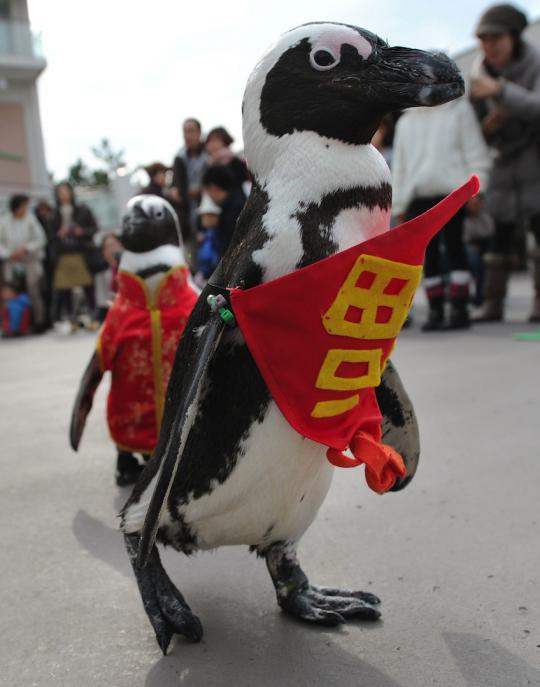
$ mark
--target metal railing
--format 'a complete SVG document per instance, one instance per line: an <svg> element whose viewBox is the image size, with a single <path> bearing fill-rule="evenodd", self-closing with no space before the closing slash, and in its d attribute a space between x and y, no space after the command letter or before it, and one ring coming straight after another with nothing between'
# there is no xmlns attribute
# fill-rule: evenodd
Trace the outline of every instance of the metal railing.
<svg viewBox="0 0 540 687"><path fill-rule="evenodd" d="M24 57L43 58L43 54L41 42L41 36L33 33L28 22L19 20L9 20L0 20L0 56L5 55Z"/></svg>

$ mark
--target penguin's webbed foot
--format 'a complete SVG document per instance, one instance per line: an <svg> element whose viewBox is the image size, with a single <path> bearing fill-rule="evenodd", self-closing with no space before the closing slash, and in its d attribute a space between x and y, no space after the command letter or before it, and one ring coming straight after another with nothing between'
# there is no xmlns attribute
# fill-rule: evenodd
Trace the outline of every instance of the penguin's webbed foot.
<svg viewBox="0 0 540 687"><path fill-rule="evenodd" d="M202 638L203 629L199 618L193 614L185 599L172 582L162 566L157 549L155 545L146 568L138 569L135 563L138 549L139 535L125 535L126 546L137 581L144 608L156 635L156 640L165 656L169 645L174 634L182 635L192 642L198 642Z"/></svg>
<svg viewBox="0 0 540 687"><path fill-rule="evenodd" d="M358 591L349 591L310 585L297 560L295 551L288 545L276 544L266 554L266 562L276 590L278 603L285 612L303 620L329 626L335 626L345 622L349 619L370 620L377 620L381 614L375 606L381 602L374 594Z"/></svg>
<svg viewBox="0 0 540 687"><path fill-rule="evenodd" d="M349 619L370 620L376 620L380 617L381 613L374 605L379 603L379 599L374 595L363 592L350 592L331 589L329 594L324 588L308 585L305 589L301 589L281 595L278 591L278 602L283 610L289 614L304 620L328 626L335 626L345 622Z"/></svg>

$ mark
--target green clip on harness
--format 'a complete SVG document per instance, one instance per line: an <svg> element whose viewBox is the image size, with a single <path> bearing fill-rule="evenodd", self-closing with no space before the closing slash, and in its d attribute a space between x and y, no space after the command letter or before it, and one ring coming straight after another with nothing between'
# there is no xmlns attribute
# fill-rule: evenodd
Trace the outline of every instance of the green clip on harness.
<svg viewBox="0 0 540 687"><path fill-rule="evenodd" d="M209 295L207 298L207 302L212 312L217 313L226 325L231 326L235 326L236 322L234 314L230 309L226 307L228 304L224 296L219 294L217 295Z"/></svg>

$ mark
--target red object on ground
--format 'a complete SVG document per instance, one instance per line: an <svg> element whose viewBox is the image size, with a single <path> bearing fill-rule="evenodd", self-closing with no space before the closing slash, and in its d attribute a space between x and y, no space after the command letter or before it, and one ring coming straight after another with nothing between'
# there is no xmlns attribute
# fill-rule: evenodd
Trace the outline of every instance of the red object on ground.
<svg viewBox="0 0 540 687"><path fill-rule="evenodd" d="M391 487L398 475L403 475L404 465L398 461L396 452L380 443L381 416L375 396L375 389L409 310L420 279L425 250L430 240L479 189L477 176L470 180L421 216L335 255L272 281L247 290L231 289L231 303L243 336L276 403L291 426L302 435L329 447L328 459L336 465L345 466L347 458L339 453L349 448L358 454L355 464L361 460L370 466L365 474L371 487L378 491Z"/></svg>
<svg viewBox="0 0 540 687"><path fill-rule="evenodd" d="M163 411L165 394L179 340L192 309L198 297L188 282L189 271L184 265L168 270L158 287L152 299L144 281L134 274L124 271L118 272L118 291L98 337L97 348L102 371L111 370L112 378L107 407L107 418L111 437L118 447L132 452L151 453L157 442Z"/></svg>

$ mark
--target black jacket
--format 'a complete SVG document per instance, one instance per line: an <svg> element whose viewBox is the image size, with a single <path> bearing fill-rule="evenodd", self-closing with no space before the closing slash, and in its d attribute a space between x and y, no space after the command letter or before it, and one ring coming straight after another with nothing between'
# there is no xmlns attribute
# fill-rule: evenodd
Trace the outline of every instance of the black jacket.
<svg viewBox="0 0 540 687"><path fill-rule="evenodd" d="M217 229L217 235L219 243L219 247L221 255L225 253L231 240L238 218L244 206L246 199L242 191L238 188L234 188L229 194L221 206L221 213L219 223Z"/></svg>
<svg viewBox="0 0 540 687"><path fill-rule="evenodd" d="M55 210L51 220L51 233L54 254L57 255L64 253L84 253L94 249L93 236L98 230L97 224L93 214L89 208L83 204L76 204L73 210L72 224L80 227L83 231L83 236L77 236L71 235L61 239L56 235L62 224L62 217L58 206Z"/></svg>

